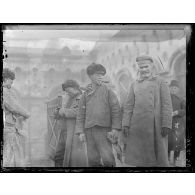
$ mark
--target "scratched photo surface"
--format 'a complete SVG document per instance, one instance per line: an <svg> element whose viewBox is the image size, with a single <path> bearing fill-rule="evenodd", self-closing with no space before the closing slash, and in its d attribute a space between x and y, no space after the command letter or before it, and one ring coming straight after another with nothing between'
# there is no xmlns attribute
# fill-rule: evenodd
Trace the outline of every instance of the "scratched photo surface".
<svg viewBox="0 0 195 195"><path fill-rule="evenodd" d="M84 142L80 138L80 134L75 133L79 104L83 94L88 92L91 81L87 72L87 67L93 63L103 65L107 73L101 77L103 85L114 94L113 98L117 99L121 115L125 112L123 108L126 104L130 87L138 78L139 67L137 61L137 57L142 56L150 57L154 65L152 69L153 74L166 82L169 90L172 80L176 80L176 85L179 89L177 96L181 99L176 99L178 108L174 110L183 109L182 122L179 120L172 124L166 137L166 153L168 161L170 167L186 167L185 110L184 103L180 105L179 101L185 102L186 98L186 30L189 26L153 25L106 25L100 26L94 25L5 25L3 32L3 69L7 68L16 74L9 93L5 98L10 98L26 112L27 117L21 117L13 116L15 121L14 126L15 132L11 132L6 138L7 142L3 141L3 158L6 162L0 163L5 167L59 167L63 168L74 167L90 167L98 157L102 166L106 166L111 157L106 147L110 146L114 159L113 167L151 167L147 162L148 158L153 158L152 153L147 151L153 144L154 155L158 153L156 148L158 144L154 132L151 138L145 136L143 131L147 124L142 124L143 128L139 134L129 133L129 137L133 137L133 147L128 146L128 137L124 137L124 132L117 129L117 138L113 140L108 135L98 134L100 130L94 124L90 135L86 133ZM63 90L62 84L68 80L74 80L79 86L80 95L69 104L66 96L68 92ZM137 119L137 123L148 123L146 119ZM112 132L112 123L110 127L102 127L102 133L107 128ZM141 101L135 94L135 102ZM6 127L6 112L3 125ZM94 103L94 110L100 109ZM168 145L172 148L168 154ZM110 124L114 120L111 115ZM147 138L151 140L143 144ZM182 124L182 131L178 130ZM135 160L141 159L142 163ZM139 107L145 109L144 105ZM59 111L65 113L60 115ZM140 157L136 156L139 152ZM12 136L10 134L18 134Z"/></svg>

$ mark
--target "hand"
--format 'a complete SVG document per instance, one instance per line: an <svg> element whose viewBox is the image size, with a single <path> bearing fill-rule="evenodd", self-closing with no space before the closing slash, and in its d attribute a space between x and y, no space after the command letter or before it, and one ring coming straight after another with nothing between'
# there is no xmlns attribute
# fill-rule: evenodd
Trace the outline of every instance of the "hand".
<svg viewBox="0 0 195 195"><path fill-rule="evenodd" d="M122 131L126 138L127 137L129 136L129 127L125 126L123 128L122 126Z"/></svg>
<svg viewBox="0 0 195 195"><path fill-rule="evenodd" d="M82 142L86 142L86 138L84 133L80 133L79 136L80 141Z"/></svg>
<svg viewBox="0 0 195 195"><path fill-rule="evenodd" d="M60 108L58 112L59 116L63 116L64 114L64 108Z"/></svg>
<svg viewBox="0 0 195 195"><path fill-rule="evenodd" d="M170 130L170 129L166 127L162 127L161 132L161 134L164 138L167 134L168 136L168 134Z"/></svg>
<svg viewBox="0 0 195 195"><path fill-rule="evenodd" d="M178 115L178 110L177 110L173 112L172 111L172 116L174 116Z"/></svg>
<svg viewBox="0 0 195 195"><path fill-rule="evenodd" d="M111 130L113 131L111 131L113 139L116 140L118 139L118 130L114 129Z"/></svg>
<svg viewBox="0 0 195 195"><path fill-rule="evenodd" d="M113 129L112 131L108 132L107 137L112 144L116 144L118 141L118 130Z"/></svg>
<svg viewBox="0 0 195 195"><path fill-rule="evenodd" d="M59 108L56 108L53 114L54 115L54 119L59 119L60 117L59 112Z"/></svg>

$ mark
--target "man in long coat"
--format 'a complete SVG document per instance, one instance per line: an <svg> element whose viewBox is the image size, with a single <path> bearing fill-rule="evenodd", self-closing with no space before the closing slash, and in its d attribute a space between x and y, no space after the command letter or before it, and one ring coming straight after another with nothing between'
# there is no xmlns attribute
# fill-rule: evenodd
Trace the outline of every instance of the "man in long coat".
<svg viewBox="0 0 195 195"><path fill-rule="evenodd" d="M123 129L123 132L126 137L125 162L126 163L132 166L145 167L152 167L156 166L165 167L169 166L168 159L168 154L167 135L169 130L172 126L172 107L170 94L168 86L163 80L156 76L152 75L152 67L154 64L153 58L149 56L141 56L136 58L139 70L139 77L136 81L132 83L128 96L124 105L122 125Z"/></svg>
<svg viewBox="0 0 195 195"><path fill-rule="evenodd" d="M85 154L84 148L78 137L78 136L75 135L75 129L77 112L80 99L82 93L81 92L79 84L74 80L66 80L62 85L62 89L66 92L63 103L62 107L59 111L58 115L63 119L63 127L62 127L57 148L55 158L57 168L58 167L85 167L87 164L87 158Z"/></svg>

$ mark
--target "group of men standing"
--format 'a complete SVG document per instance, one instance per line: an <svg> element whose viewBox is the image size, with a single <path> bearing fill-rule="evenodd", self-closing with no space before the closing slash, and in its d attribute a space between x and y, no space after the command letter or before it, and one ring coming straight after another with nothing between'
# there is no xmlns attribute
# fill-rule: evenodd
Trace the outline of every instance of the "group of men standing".
<svg viewBox="0 0 195 195"><path fill-rule="evenodd" d="M112 167L116 166L115 158L113 152L113 144L121 145L121 149L125 156L124 161L125 165L140 167L166 167L170 166L169 159L169 154L171 150L175 151L175 161L179 153L184 147L184 123L179 122L179 127L182 126L182 128L175 128L175 121L182 121L185 114L185 107L184 102L177 94L170 90L168 84L160 78L153 74L154 59L149 56L138 56L136 60L138 67L138 78L132 83L126 100L122 109L115 93L103 83L106 72L105 67L100 64L93 63L87 67L87 74L90 78L91 82L82 94L78 83L73 80L68 80L61 86L69 97L69 102L75 102L75 98L77 99L76 103L67 105L59 110L58 115L67 120L67 133L63 150L65 153L63 156L63 166L67 166ZM85 152L79 152L76 146L79 143L86 143L87 162L84 162L83 156ZM177 81L171 83L170 88L176 87ZM68 121L72 117L71 128L68 126ZM60 148L58 144L56 157L61 155L58 152ZM72 150L66 149L68 143ZM177 106L175 106L174 97L177 101ZM68 135L70 130L71 136ZM70 115L69 112L74 113ZM67 158L69 163L67 165ZM180 142L177 141L179 138Z"/></svg>
<svg viewBox="0 0 195 195"><path fill-rule="evenodd" d="M125 157L123 161L126 165L140 167L166 167L170 166L168 153L175 150L175 159L178 157L179 153L184 147L184 141L185 123L183 119L185 115L185 101L177 95L178 87L177 81L172 82L170 91L167 83L153 73L154 59L149 56L138 56L136 60L138 67L138 78L131 85L122 110L116 95L103 81L106 74L106 70L104 66L100 64L93 63L87 67L87 74L91 82L86 88L83 93L78 83L74 80L67 80L62 84L62 88L65 93L63 100L63 106L55 112L56 119L64 121L57 146L54 160L56 167L83 167L87 166L92 167L115 167L116 163L113 151L113 145L118 145ZM4 129L5 149L9 139L7 135L8 124L6 120ZM14 113L14 111L9 108L8 104L4 100L4 109ZM19 114L25 119L30 116L24 112ZM81 149L84 142L85 150ZM18 133L15 127L13 133ZM8 79L5 76L4 83ZM169 141L169 149L168 146L168 139Z"/></svg>

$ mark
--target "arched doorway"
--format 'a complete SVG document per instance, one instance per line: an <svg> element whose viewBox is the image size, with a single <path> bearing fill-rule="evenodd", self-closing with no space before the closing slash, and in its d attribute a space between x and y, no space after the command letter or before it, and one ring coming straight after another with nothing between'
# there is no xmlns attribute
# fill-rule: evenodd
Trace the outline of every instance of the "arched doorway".
<svg viewBox="0 0 195 195"><path fill-rule="evenodd" d="M132 82L133 78L132 79L132 74L130 72L127 68L125 68L121 70L117 73L116 79L117 83L117 88L119 100L121 105L123 105L126 97L128 93L129 88Z"/></svg>
<svg viewBox="0 0 195 195"><path fill-rule="evenodd" d="M170 69L173 79L175 79L179 82L180 90L180 95L185 98L186 98L186 53L185 48L184 48L177 50L172 56L172 57L169 65Z"/></svg>

